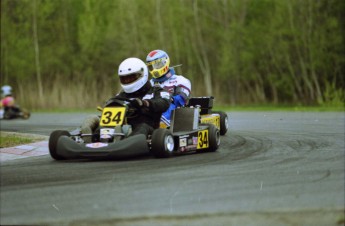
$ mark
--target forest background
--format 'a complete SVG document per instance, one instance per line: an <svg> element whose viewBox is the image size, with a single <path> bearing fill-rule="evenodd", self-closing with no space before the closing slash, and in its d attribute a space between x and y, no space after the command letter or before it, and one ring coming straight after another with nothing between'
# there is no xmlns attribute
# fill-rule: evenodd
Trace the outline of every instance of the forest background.
<svg viewBox="0 0 345 226"><path fill-rule="evenodd" d="M77 109L94 108L119 91L120 87L116 74L118 66L126 57L138 57L144 60L150 51L156 49L163 49L170 55L172 65L183 65L174 69L192 81L192 96L214 95L218 104L227 106L268 104L273 106L284 104L292 105L343 106L344 100L345 44L345 1L341 0L1 0L1 85L7 84L12 86L19 104L31 109Z"/></svg>

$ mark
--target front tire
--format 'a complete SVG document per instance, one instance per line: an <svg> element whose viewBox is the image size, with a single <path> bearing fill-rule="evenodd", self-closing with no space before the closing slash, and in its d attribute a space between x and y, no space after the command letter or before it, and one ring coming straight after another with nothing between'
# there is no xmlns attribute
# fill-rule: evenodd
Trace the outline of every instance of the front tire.
<svg viewBox="0 0 345 226"><path fill-rule="evenodd" d="M172 134L169 130L160 128L154 131L152 135L151 144L151 150L154 156L158 158L167 158L172 156L175 147L174 138Z"/></svg>
<svg viewBox="0 0 345 226"><path fill-rule="evenodd" d="M56 130L51 133L49 140L49 152L52 158L56 160L64 160L65 158L57 153L57 143L60 137L63 136L70 136L70 133L68 131L62 130Z"/></svg>

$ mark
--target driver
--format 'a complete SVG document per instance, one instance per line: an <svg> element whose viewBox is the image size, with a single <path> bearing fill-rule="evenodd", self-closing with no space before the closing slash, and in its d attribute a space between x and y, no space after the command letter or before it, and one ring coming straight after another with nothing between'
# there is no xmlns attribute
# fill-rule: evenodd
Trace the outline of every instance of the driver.
<svg viewBox="0 0 345 226"><path fill-rule="evenodd" d="M191 84L190 80L181 75L176 75L173 67L169 67L170 63L170 59L168 55L165 51L161 50L153 50L147 55L146 62L148 66L149 71L152 77L151 82L152 85L158 85L168 91L172 96L170 104L169 109L163 113L161 119L164 124L168 127L170 126L171 114L173 110L179 107L186 105L189 99L191 91Z"/></svg>
<svg viewBox="0 0 345 226"><path fill-rule="evenodd" d="M142 134L147 135L152 134L153 130L159 128L160 120L162 113L166 111L169 108L170 96L169 92L158 86L152 86L148 79L148 70L146 64L141 60L137 58L127 58L119 66L118 71L118 75L122 89L121 91L109 100L114 99L125 100L123 99L129 100L131 106L139 110L139 114L135 117L127 118L127 123L132 126L132 131L131 135ZM99 119L98 116L91 116L86 118L82 124L81 128L82 134L89 134L96 129L99 123ZM91 138L85 137L84 142L91 142Z"/></svg>
<svg viewBox="0 0 345 226"><path fill-rule="evenodd" d="M0 102L0 107L2 108L0 114L0 118L10 119L14 118L19 115L20 110L16 104L15 105L15 100L12 93L12 87L8 85L5 85L1 87L1 94L2 98Z"/></svg>
<svg viewBox="0 0 345 226"><path fill-rule="evenodd" d="M170 98L170 93L158 86L152 86L148 80L148 70L146 64L141 60L137 58L128 58L119 65L118 74L122 90L113 98L124 99L130 98L131 105L139 109L140 113L137 117L129 118L127 122L132 126L133 131L131 135L139 134L143 134L147 135L152 134L153 130L159 128L160 119L163 112L164 112L169 108Z"/></svg>

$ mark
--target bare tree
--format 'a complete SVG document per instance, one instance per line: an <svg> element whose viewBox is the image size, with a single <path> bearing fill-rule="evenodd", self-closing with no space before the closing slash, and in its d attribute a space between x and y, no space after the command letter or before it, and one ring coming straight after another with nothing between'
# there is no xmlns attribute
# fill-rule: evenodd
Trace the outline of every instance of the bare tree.
<svg viewBox="0 0 345 226"><path fill-rule="evenodd" d="M38 39L37 24L37 4L36 0L33 0L33 23L33 36L35 55L36 74L38 92L40 103L43 103L43 88L41 76L40 59L39 52L40 54L39 47Z"/></svg>
<svg viewBox="0 0 345 226"><path fill-rule="evenodd" d="M207 46L204 42L201 30L199 18L198 13L198 2L199 1L195 0L193 4L194 17L196 33L195 37L196 37L197 41L196 45L199 46L200 53L199 54L198 48L195 48L196 57L197 57L200 67L204 76L204 81L206 88L206 94L211 96L213 92L212 87L211 74L211 70L207 54L205 49L204 46ZM194 44L196 43L191 43ZM198 55L200 54L201 56Z"/></svg>

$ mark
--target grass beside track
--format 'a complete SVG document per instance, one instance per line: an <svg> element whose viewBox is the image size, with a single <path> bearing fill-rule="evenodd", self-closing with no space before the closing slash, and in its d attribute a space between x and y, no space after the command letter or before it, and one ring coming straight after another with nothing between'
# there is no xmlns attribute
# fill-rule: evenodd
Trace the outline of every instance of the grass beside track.
<svg viewBox="0 0 345 226"><path fill-rule="evenodd" d="M15 146L31 143L40 141L48 139L45 136L41 136L28 134L17 133L5 132L1 131L0 134L0 148L12 147Z"/></svg>

